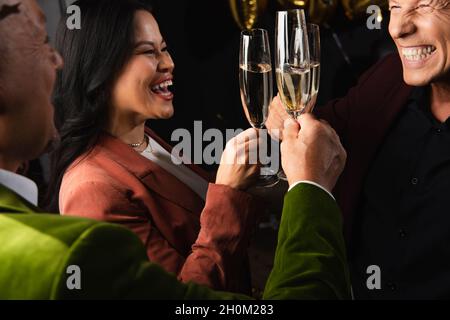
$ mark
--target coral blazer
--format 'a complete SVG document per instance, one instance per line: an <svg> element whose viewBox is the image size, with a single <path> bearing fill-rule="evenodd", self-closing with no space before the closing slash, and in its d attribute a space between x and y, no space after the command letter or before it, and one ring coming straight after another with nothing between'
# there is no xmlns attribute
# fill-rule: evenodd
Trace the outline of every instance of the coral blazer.
<svg viewBox="0 0 450 320"><path fill-rule="evenodd" d="M170 173L138 153L120 140L105 133L100 138L93 150L77 159L64 175L61 187L59 200L60 210L65 215L80 216L119 224L129 228L138 235L147 248L147 254L150 260L159 264L168 271L176 274L181 281L192 281L220 290L249 293L250 287L250 279L247 255L247 251L250 234L256 223L256 202L251 195L225 186L210 183L205 202L186 185ZM170 147L149 129L147 133L170 152ZM197 166L189 167L203 177L207 176Z"/></svg>

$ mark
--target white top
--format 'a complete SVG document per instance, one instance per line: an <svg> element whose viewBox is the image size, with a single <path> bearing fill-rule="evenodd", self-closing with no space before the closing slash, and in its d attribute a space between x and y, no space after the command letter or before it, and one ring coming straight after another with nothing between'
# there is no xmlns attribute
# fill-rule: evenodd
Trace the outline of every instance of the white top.
<svg viewBox="0 0 450 320"><path fill-rule="evenodd" d="M4 186L13 191L29 202L35 206L39 205L38 204L38 188L36 184L31 180L25 177L12 172L0 169L0 183Z"/></svg>
<svg viewBox="0 0 450 320"><path fill-rule="evenodd" d="M145 157L158 165L173 175L189 187L204 200L206 199L206 195L209 183L202 177L197 174L185 165L183 164L177 165L175 162L179 163L180 161L177 157L173 156L151 137L147 136L149 143L147 148L141 154Z"/></svg>

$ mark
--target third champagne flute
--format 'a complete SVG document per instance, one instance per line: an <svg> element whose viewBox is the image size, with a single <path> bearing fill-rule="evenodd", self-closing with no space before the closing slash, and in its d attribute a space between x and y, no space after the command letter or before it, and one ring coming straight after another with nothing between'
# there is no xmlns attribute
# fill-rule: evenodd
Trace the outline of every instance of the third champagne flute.
<svg viewBox="0 0 450 320"><path fill-rule="evenodd" d="M310 79L311 83L310 88L310 94L309 101L306 107L305 112L312 113L316 103L319 89L320 81L320 60L321 56L320 45L320 30L318 25L314 24L308 24L307 27L309 47L310 61L310 70L311 75Z"/></svg>

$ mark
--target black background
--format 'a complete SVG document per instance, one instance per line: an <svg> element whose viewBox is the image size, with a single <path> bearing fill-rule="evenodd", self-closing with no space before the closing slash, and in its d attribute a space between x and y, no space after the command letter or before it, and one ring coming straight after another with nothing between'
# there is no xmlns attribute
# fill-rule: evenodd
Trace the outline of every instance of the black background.
<svg viewBox="0 0 450 320"><path fill-rule="evenodd" d="M186 128L192 132L194 120L202 120L204 129L215 127L222 130L229 128L249 128L243 112L239 95L238 66L240 31L233 19L229 6L228 0L201 0L191 1L169 0L152 0L154 14L160 26L161 31L168 44L170 52L175 63L175 116L169 120L152 121L148 124L169 142L173 130L177 128ZM355 84L360 74L383 56L395 49L387 31L388 23L388 12L384 12L381 30L368 30L365 17L352 21L346 18L340 7L330 23L331 29L321 28L322 55L321 64L321 84L318 103L319 106L333 98L345 95L349 88ZM275 16L276 11L282 9L275 0L269 0L269 7L259 20L256 27L268 29L273 52ZM351 65L346 63L332 35L334 31L351 61Z"/></svg>

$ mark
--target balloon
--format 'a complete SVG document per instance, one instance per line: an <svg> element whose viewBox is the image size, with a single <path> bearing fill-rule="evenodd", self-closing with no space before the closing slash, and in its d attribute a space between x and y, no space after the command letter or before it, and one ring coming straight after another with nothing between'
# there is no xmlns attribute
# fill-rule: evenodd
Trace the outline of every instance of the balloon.
<svg viewBox="0 0 450 320"><path fill-rule="evenodd" d="M369 6L372 5L377 5L381 8L387 8L388 4L388 0L341 0L342 6L344 7L345 11L347 17L352 20L357 17L360 17L366 15L366 11Z"/></svg>
<svg viewBox="0 0 450 320"><path fill-rule="evenodd" d="M317 24L321 24L327 22L334 14L336 10L338 4L338 0L314 0L310 2L309 8L308 10L308 14L310 21Z"/></svg>
<svg viewBox="0 0 450 320"><path fill-rule="evenodd" d="M338 0L277 0L283 8L288 9L295 8L304 9L310 21L317 24L321 24L325 22L332 17L335 12L338 2Z"/></svg>
<svg viewBox="0 0 450 320"><path fill-rule="evenodd" d="M290 8L296 8L305 9L310 1L308 0L278 0L278 1L282 7L287 9ZM311 0L311 2L314 2L316 0Z"/></svg>
<svg viewBox="0 0 450 320"><path fill-rule="evenodd" d="M241 30L247 29L248 30L252 28L255 24L258 18L265 10L267 6L267 0L229 0L229 4L232 12L233 17L235 21Z"/></svg>

